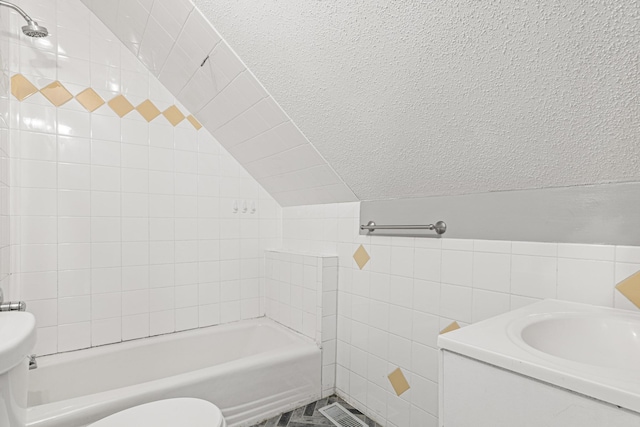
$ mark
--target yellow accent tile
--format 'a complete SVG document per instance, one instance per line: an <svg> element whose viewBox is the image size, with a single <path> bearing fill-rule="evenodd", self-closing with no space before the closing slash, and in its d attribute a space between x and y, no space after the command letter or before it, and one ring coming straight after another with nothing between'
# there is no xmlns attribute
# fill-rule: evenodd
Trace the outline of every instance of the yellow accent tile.
<svg viewBox="0 0 640 427"><path fill-rule="evenodd" d="M459 324L455 321L448 325L447 327L440 331L440 334L444 334L455 330L460 329L460 328Z"/></svg>
<svg viewBox="0 0 640 427"><path fill-rule="evenodd" d="M134 109L134 107L123 95L119 95L109 101L108 104L113 111L120 117L123 117Z"/></svg>
<svg viewBox="0 0 640 427"><path fill-rule="evenodd" d="M52 104L58 107L64 104L73 99L73 95L58 81L56 81L39 90Z"/></svg>
<svg viewBox="0 0 640 427"><path fill-rule="evenodd" d="M191 123L196 130L200 130L202 127L202 126L198 120L192 115L188 115L190 116L187 116L187 120Z"/></svg>
<svg viewBox="0 0 640 427"><path fill-rule="evenodd" d="M136 107L136 110L149 122L156 118L157 116L161 114L160 110L149 100L145 100L145 101Z"/></svg>
<svg viewBox="0 0 640 427"><path fill-rule="evenodd" d="M370 256L362 245L361 244L354 254L353 257L356 263L359 267L362 270L368 262L370 260Z"/></svg>
<svg viewBox="0 0 640 427"><path fill-rule="evenodd" d="M105 103L105 101L91 88L89 88L76 95L76 100L86 109L90 112L94 111Z"/></svg>
<svg viewBox="0 0 640 427"><path fill-rule="evenodd" d="M11 92L14 97L21 101L38 92L37 87L32 84L27 78L20 74L16 74L11 77Z"/></svg>
<svg viewBox="0 0 640 427"><path fill-rule="evenodd" d="M638 272L630 276L619 283L616 287L617 290L639 308L640 308L640 270Z"/></svg>
<svg viewBox="0 0 640 427"><path fill-rule="evenodd" d="M185 119L185 117L179 109L174 105L164 110L163 114L168 121L174 126L176 126Z"/></svg>
<svg viewBox="0 0 640 427"><path fill-rule="evenodd" d="M388 375L388 378L395 392L399 396L411 388L403 373L401 369L398 368Z"/></svg>

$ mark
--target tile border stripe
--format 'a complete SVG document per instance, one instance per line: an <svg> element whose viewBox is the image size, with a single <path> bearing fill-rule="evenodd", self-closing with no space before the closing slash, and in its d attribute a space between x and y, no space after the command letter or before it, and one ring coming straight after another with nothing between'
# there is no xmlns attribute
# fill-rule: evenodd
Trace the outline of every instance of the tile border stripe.
<svg viewBox="0 0 640 427"><path fill-rule="evenodd" d="M92 112L103 105L105 102L91 87L84 89L75 95L71 94L65 86L57 80L40 90L23 75L18 73L11 76L11 93L18 101L22 101L26 99L37 92L41 92L45 98L55 106L58 107L75 98L87 111ZM145 109L146 114L142 116L149 122L163 115L174 127L186 119L193 126L196 131L201 129L202 125L190 114L184 114L176 105L172 105L166 108L164 112L160 112L148 98L137 106L133 106L129 100L122 94L118 94L106 103L119 117L123 118L134 110L139 111L140 106ZM54 98L44 95L43 91L52 90L53 88L62 94L70 94L62 98ZM86 97L94 98L86 105L88 101L81 101Z"/></svg>

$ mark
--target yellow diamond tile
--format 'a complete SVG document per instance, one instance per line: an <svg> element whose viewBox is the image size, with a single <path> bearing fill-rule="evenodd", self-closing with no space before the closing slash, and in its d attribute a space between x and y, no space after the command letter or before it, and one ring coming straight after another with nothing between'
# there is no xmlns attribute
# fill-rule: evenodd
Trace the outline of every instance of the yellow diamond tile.
<svg viewBox="0 0 640 427"><path fill-rule="evenodd" d="M395 392L399 396L411 388L403 373L401 369L398 368L388 375L388 378Z"/></svg>
<svg viewBox="0 0 640 427"><path fill-rule="evenodd" d="M76 95L76 100L86 109L90 112L94 111L105 103L105 102L93 89L89 88Z"/></svg>
<svg viewBox="0 0 640 427"><path fill-rule="evenodd" d="M145 100L145 101L136 107L136 110L149 122L156 118L157 116L161 114L160 110L149 100Z"/></svg>
<svg viewBox="0 0 640 427"><path fill-rule="evenodd" d="M459 324L455 321L448 325L447 327L440 331L440 334L445 334L452 331L459 329L461 329L460 328Z"/></svg>
<svg viewBox="0 0 640 427"><path fill-rule="evenodd" d="M123 95L119 95L114 98L107 103L113 111L120 117L123 117L134 109L134 107Z"/></svg>
<svg viewBox="0 0 640 427"><path fill-rule="evenodd" d="M62 105L73 99L73 95L58 81L56 81L39 90L51 103L57 107Z"/></svg>
<svg viewBox="0 0 640 427"><path fill-rule="evenodd" d="M639 308L640 308L640 270L638 272L632 275L621 282L616 286L617 290Z"/></svg>
<svg viewBox="0 0 640 427"><path fill-rule="evenodd" d="M360 245L360 246L356 251L353 256L354 260L361 270L363 269L370 259L370 256L362 245Z"/></svg>
<svg viewBox="0 0 640 427"><path fill-rule="evenodd" d="M192 115L188 115L187 119L193 126L196 130L200 130L202 127L202 126L198 120Z"/></svg>
<svg viewBox="0 0 640 427"><path fill-rule="evenodd" d="M185 119L185 117L181 111L174 105L164 110L163 114L168 121L174 126L176 126Z"/></svg>
<svg viewBox="0 0 640 427"><path fill-rule="evenodd" d="M11 92L14 97L21 101L38 92L37 87L32 84L27 78L20 74L17 74L11 77Z"/></svg>

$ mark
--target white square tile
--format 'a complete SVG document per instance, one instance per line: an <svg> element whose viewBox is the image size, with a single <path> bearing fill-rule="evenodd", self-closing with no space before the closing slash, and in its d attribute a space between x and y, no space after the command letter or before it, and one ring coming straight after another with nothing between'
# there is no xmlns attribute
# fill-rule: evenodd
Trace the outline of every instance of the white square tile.
<svg viewBox="0 0 640 427"><path fill-rule="evenodd" d="M121 219L117 217L91 217L91 242L121 242Z"/></svg>
<svg viewBox="0 0 640 427"><path fill-rule="evenodd" d="M119 318L122 313L122 298L121 293L117 292L109 293L96 294L91 296L91 319L93 320L113 318Z"/></svg>
<svg viewBox="0 0 640 427"><path fill-rule="evenodd" d="M416 247L414 251L414 277L417 279L439 282L441 278L441 264L442 252L441 250L420 248Z"/></svg>
<svg viewBox="0 0 640 427"><path fill-rule="evenodd" d="M458 286L446 284L441 284L440 303L440 315L447 318L460 321L467 323L471 323L472 319L472 289L468 287Z"/></svg>
<svg viewBox="0 0 640 427"><path fill-rule="evenodd" d="M91 267L91 245L88 243L70 243L68 244L62 244L58 245L58 268L61 270L86 269Z"/></svg>
<svg viewBox="0 0 640 427"><path fill-rule="evenodd" d="M175 314L173 310L167 310L165 311L153 312L149 314L150 322L150 330L149 332L151 336L163 334L170 333L175 331Z"/></svg>
<svg viewBox="0 0 640 427"><path fill-rule="evenodd" d="M97 346L115 343L122 341L122 320L119 318L109 318L111 319L96 320L91 322L91 342L92 346Z"/></svg>
<svg viewBox="0 0 640 427"><path fill-rule="evenodd" d="M509 292L510 287L511 265L511 254L495 253L475 252L473 255L473 287L475 288L495 291L500 292Z"/></svg>
<svg viewBox="0 0 640 427"><path fill-rule="evenodd" d="M507 293L492 292L479 289L473 289L473 296L472 321L475 322L481 321L489 318L510 311L510 295Z"/></svg>
<svg viewBox="0 0 640 427"><path fill-rule="evenodd" d="M19 171L20 173L18 183L19 187L44 188L56 188L56 163L50 162L31 160L21 160L19 163Z"/></svg>
<svg viewBox="0 0 640 427"><path fill-rule="evenodd" d="M609 307L613 306L614 276L614 263L606 261L591 261L589 260L558 258L558 284L557 295L559 299Z"/></svg>
<svg viewBox="0 0 640 427"><path fill-rule="evenodd" d="M128 291L123 291L122 296L122 312L123 316L140 314L149 313L149 291L145 289L142 290Z"/></svg>
<svg viewBox="0 0 640 427"><path fill-rule="evenodd" d="M448 250L442 250L442 268L441 279L443 283L465 286L471 286L473 281L473 252Z"/></svg>
<svg viewBox="0 0 640 427"><path fill-rule="evenodd" d="M149 314L139 314L141 315L125 316L122 319L122 340L129 340L143 338L149 336Z"/></svg>
<svg viewBox="0 0 640 427"><path fill-rule="evenodd" d="M121 202L119 193L115 192L111 192L91 191L91 216L112 217L120 216Z"/></svg>
<svg viewBox="0 0 640 427"><path fill-rule="evenodd" d="M556 298L557 269L558 258L523 255L513 255L511 262L511 291L513 294L536 298Z"/></svg>
<svg viewBox="0 0 640 427"><path fill-rule="evenodd" d="M94 268L91 269L91 290L92 294L104 293L119 292L121 291L121 267L105 268Z"/></svg>
<svg viewBox="0 0 640 427"><path fill-rule="evenodd" d="M91 326L90 322L84 322L80 323L75 323L58 326L58 351L63 352L77 350L90 347L91 345Z"/></svg>
<svg viewBox="0 0 640 427"><path fill-rule="evenodd" d="M414 282L413 309L423 312L438 315L440 311L440 290L441 286L439 282L431 282L416 279Z"/></svg>
<svg viewBox="0 0 640 427"><path fill-rule="evenodd" d="M180 308L175 310L176 321L175 321L176 331L179 331L197 328L199 319L198 312L198 307L188 307L186 308Z"/></svg>
<svg viewBox="0 0 640 427"><path fill-rule="evenodd" d="M413 247L409 247L393 246L391 250L391 269L390 271L392 275L396 275L408 277L413 277L414 261L414 251Z"/></svg>
<svg viewBox="0 0 640 427"><path fill-rule="evenodd" d="M411 308L413 305L413 292L414 283L413 279L399 276L390 276L390 296L389 301L393 304L399 305L406 308Z"/></svg>

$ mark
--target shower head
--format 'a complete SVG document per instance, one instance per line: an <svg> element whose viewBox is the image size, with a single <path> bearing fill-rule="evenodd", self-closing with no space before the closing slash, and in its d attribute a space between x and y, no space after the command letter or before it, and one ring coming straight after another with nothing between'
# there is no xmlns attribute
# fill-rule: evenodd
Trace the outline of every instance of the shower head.
<svg viewBox="0 0 640 427"><path fill-rule="evenodd" d="M24 34L30 37L36 37L36 38L48 36L48 31L45 27L38 25L38 23L33 20L19 7L12 3L2 0L0 0L0 6L5 6L10 8L16 11L27 21L27 25L22 27L22 30Z"/></svg>
<svg viewBox="0 0 640 427"><path fill-rule="evenodd" d="M30 21L27 25L22 27L22 31L26 36L37 38L44 37L48 36L48 31L45 27L38 25L38 23L34 21Z"/></svg>

